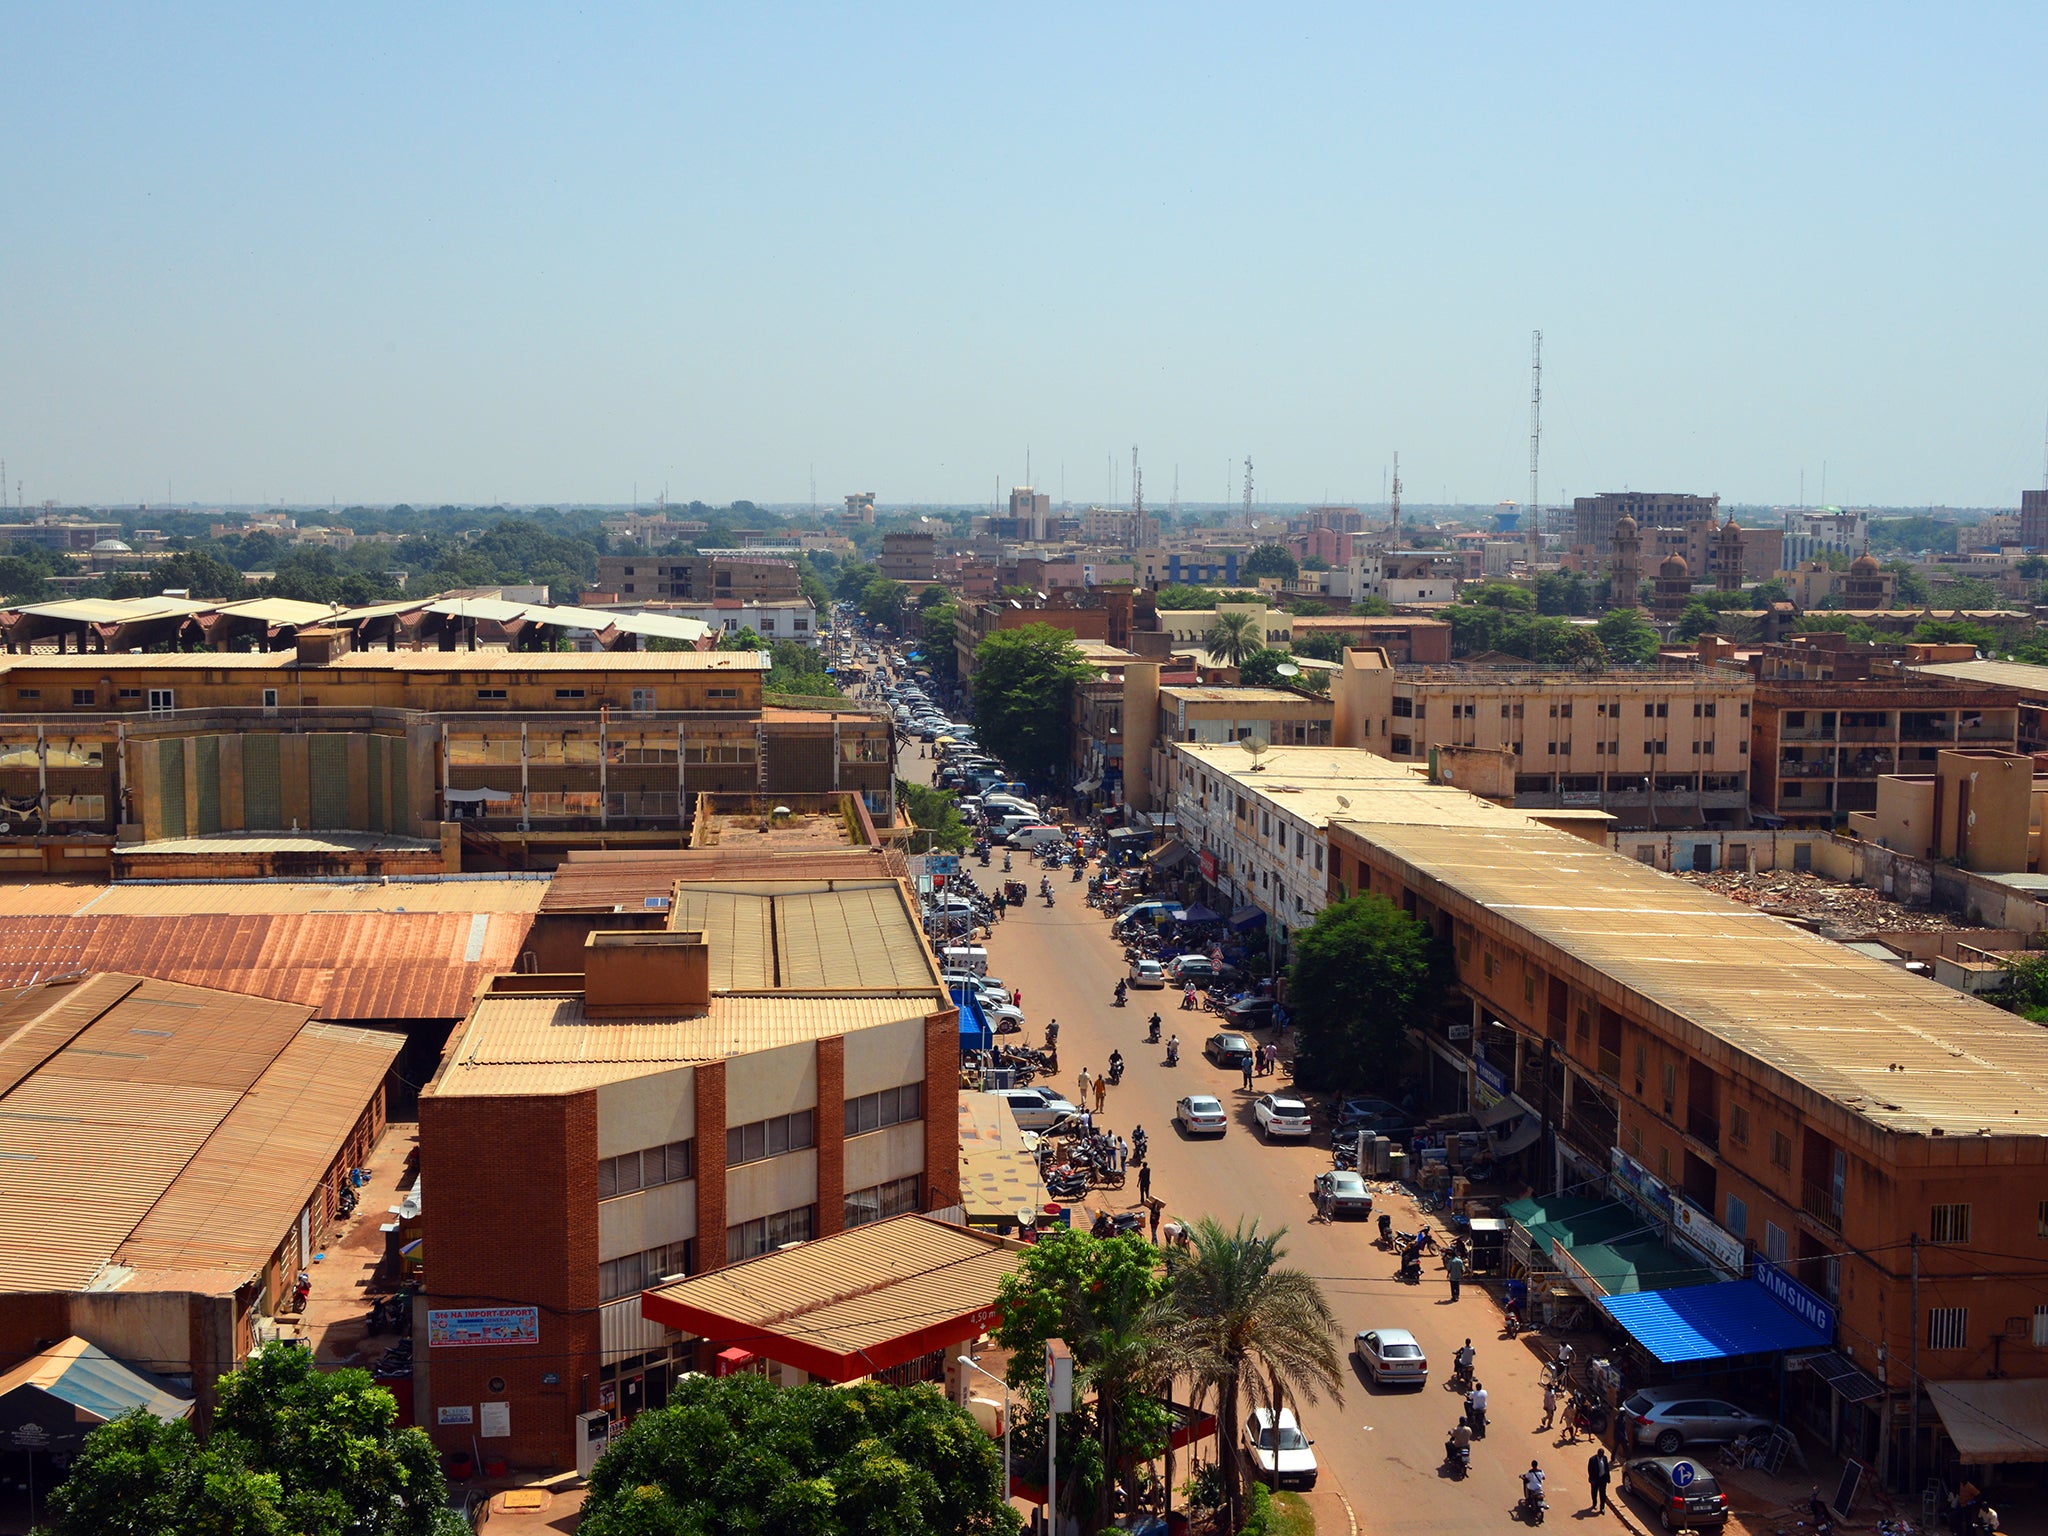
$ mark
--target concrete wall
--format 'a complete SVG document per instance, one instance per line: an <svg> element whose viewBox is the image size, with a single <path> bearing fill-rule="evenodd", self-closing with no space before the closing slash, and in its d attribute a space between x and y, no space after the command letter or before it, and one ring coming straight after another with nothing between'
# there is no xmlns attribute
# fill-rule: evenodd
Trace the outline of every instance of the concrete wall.
<svg viewBox="0 0 2048 1536"><path fill-rule="evenodd" d="M736 1126L819 1106L816 1046L810 1041L788 1046L731 1057L726 1064L725 1125Z"/></svg>
<svg viewBox="0 0 2048 1536"><path fill-rule="evenodd" d="M924 1080L926 1073L924 1054L924 1018L918 1017L859 1031L844 1036L844 1097L856 1098L885 1089Z"/></svg>

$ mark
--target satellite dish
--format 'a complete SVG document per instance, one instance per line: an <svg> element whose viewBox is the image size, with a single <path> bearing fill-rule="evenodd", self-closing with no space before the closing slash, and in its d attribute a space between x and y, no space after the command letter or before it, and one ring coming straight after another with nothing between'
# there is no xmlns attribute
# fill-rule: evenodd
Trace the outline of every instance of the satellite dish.
<svg viewBox="0 0 2048 1536"><path fill-rule="evenodd" d="M1292 677L1300 675L1301 667L1291 663L1281 663L1275 668L1277 675L1284 677Z"/></svg>
<svg viewBox="0 0 2048 1536"><path fill-rule="evenodd" d="M1348 809L1351 804L1350 798L1344 794L1339 794L1335 797L1340 807Z"/></svg>

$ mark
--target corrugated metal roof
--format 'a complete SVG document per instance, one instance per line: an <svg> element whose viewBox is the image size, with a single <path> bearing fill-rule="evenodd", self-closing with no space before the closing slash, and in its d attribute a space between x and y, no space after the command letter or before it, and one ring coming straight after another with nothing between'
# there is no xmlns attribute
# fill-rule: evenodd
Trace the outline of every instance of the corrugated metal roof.
<svg viewBox="0 0 2048 1536"><path fill-rule="evenodd" d="M307 1005L322 1019L460 1018L488 976L514 968L531 922L523 912L487 913L484 939L471 962L472 914L350 911L257 915L0 917L0 987L21 986L76 971L108 971L150 976Z"/></svg>
<svg viewBox="0 0 2048 1536"><path fill-rule="evenodd" d="M140 1406L162 1420L173 1421L189 1416L194 1402L165 1390L152 1378L127 1367L81 1337L71 1336L0 1376L0 1400L25 1385L41 1390L102 1423Z"/></svg>
<svg viewBox="0 0 2048 1536"><path fill-rule="evenodd" d="M303 1027L257 1078L117 1253L117 1262L135 1268L235 1267L268 1254L300 1212L405 1043L400 1034L318 1024Z"/></svg>
<svg viewBox="0 0 2048 1536"><path fill-rule="evenodd" d="M2037 697L2048 694L2048 667L2020 662L1971 661L1921 665L1911 669L1914 675L1978 683L2013 689Z"/></svg>
<svg viewBox="0 0 2048 1536"><path fill-rule="evenodd" d="M713 997L708 1015L588 1020L580 994L484 996L454 1041L428 1093L437 1096L560 1094L691 1064L845 1034L859 1029L922 1018L951 1005L933 992L891 997L807 997L788 993Z"/></svg>
<svg viewBox="0 0 2048 1536"><path fill-rule="evenodd" d="M720 671L766 673L773 661L764 652L544 652L483 649L474 652L404 651L371 650L347 652L322 670L355 669L475 673L562 672L600 674L612 671L691 673ZM217 654L209 659L216 668L224 663ZM123 664L139 658L121 657ZM236 656L232 664L239 665L243 658Z"/></svg>
<svg viewBox="0 0 2048 1536"><path fill-rule="evenodd" d="M1783 1306L1756 1280L1739 1280L1605 1296L1599 1305L1657 1360L1668 1364L1722 1359L1825 1347L1831 1340Z"/></svg>
<svg viewBox="0 0 2048 1536"><path fill-rule="evenodd" d="M539 912L606 911L615 905L641 912L648 897L669 897L677 881L721 881L744 877L802 880L837 879L908 879L908 864L899 849L846 848L782 850L754 848L733 851L715 847L697 850L608 851L597 854L569 853L539 900Z"/></svg>
<svg viewBox="0 0 2048 1536"><path fill-rule="evenodd" d="M0 1003L0 1061L12 1056L0 1095L0 1290L81 1289L91 1285L146 1223L155 1226L146 1255L180 1254L185 1267L213 1266L230 1286L266 1259L343 1139L327 1100L361 1088L348 1122L359 1113L396 1046L382 1051L377 1076L363 1082L371 1047L356 1030L300 1042L308 1011L300 1006L135 977L107 976L34 989ZM228 1184L248 1209L241 1219L220 1211L209 1193ZM173 1241L179 1221L204 1222L208 1229ZM18 1068L29 1053L36 1059L25 1075ZM188 1172L197 1182L187 1191L178 1187Z"/></svg>
<svg viewBox="0 0 2048 1536"><path fill-rule="evenodd" d="M774 1359L777 1339L843 1359L858 1367L860 1357L925 1329L992 1307L1000 1282L1017 1268L1022 1250L998 1238L921 1216L907 1214L734 1264L646 1294L644 1304L653 1317L664 1302L686 1309L721 1342L736 1342Z"/></svg>
<svg viewBox="0 0 2048 1536"><path fill-rule="evenodd" d="M1963 994L1710 893L1583 840L1542 828L1432 827L1358 823L1345 819L1348 830L1411 869L1442 905L1457 916L1530 945L1554 972L1625 989L1647 1010L1665 1015L1681 1038L1688 1026L1885 1129L1908 1134L2031 1136L2048 1135L2048 1030Z"/></svg>

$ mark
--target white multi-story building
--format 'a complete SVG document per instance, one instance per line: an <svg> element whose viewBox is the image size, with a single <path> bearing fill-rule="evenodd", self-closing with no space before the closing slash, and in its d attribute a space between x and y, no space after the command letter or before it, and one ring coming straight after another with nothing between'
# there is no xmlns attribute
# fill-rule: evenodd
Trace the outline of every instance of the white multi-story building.
<svg viewBox="0 0 2048 1536"><path fill-rule="evenodd" d="M1202 875L1240 930L1256 927L1262 913L1276 954L1285 950L1293 930L1313 920L1329 899L1328 829L1332 821L1360 817L1436 826L1528 826L1535 817L1490 803L1450 784L1431 784L1422 767L1397 764L1370 751L1322 746L1269 746L1254 754L1240 744L1167 743L1167 765L1178 836L1196 858Z"/></svg>
<svg viewBox="0 0 2048 1536"><path fill-rule="evenodd" d="M709 626L717 635L735 634L745 627L768 641L791 640L810 648L819 644L819 625L815 608L804 599L750 600L733 598L700 602L676 601L653 604L605 604L603 610L622 613L651 613L697 620ZM577 650L599 649L594 635L582 634L574 637Z"/></svg>
<svg viewBox="0 0 2048 1536"><path fill-rule="evenodd" d="M1869 532L1867 512L1831 508L1822 510L1793 509L1784 511L1783 568L1795 571L1802 562L1821 558L1830 552L1856 556L1863 551Z"/></svg>

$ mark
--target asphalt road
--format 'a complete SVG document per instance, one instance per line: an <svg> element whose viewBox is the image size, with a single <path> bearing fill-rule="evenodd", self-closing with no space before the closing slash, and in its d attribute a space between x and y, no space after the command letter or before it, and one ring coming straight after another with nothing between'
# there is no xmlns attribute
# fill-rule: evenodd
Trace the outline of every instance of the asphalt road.
<svg viewBox="0 0 2048 1536"><path fill-rule="evenodd" d="M1526 1343L1500 1341L1497 1293L1469 1284L1454 1306L1437 1262L1430 1260L1419 1288L1394 1281L1395 1258L1374 1246L1375 1221L1315 1222L1310 1190L1314 1175L1330 1165L1325 1133L1304 1144L1265 1144L1250 1111L1256 1095L1286 1086L1285 1068L1246 1092L1239 1073L1214 1067L1200 1055L1215 1016L1181 1011L1172 993L1132 991L1125 1010L1112 1007L1113 989L1125 963L1104 916L1086 905L1081 887L1059 873L1052 910L1037 898L1037 868L1018 858L1034 897L999 924L988 942L992 973L1022 992L1030 1043L1041 1043L1046 1021L1060 1022L1061 1090L1073 1098L1079 1070L1101 1071L1113 1047L1124 1051L1127 1069L1099 1122L1123 1134L1143 1124L1150 1140L1154 1192L1171 1217L1257 1220L1265 1231L1284 1226L1286 1260L1319 1278L1341 1325L1346 1353L1343 1398L1299 1405L1323 1473L1348 1499L1362 1528L1377 1533L1495 1532L1510 1525L1523 1471L1534 1457L1546 1467L1553 1517L1610 1520L1611 1516L1582 1515L1588 1445L1562 1446L1556 1431L1541 1432L1540 1359ZM1479 1377L1490 1389L1492 1428L1475 1446L1470 1477L1456 1483L1443 1470L1443 1443L1461 1408L1460 1398L1444 1387L1453 1353L1467 1336L1475 1342ZM1348 1351L1356 1331L1387 1326L1408 1328L1431 1358L1430 1381L1420 1390L1374 1388ZM1176 1130L1171 1109L1181 1094L1211 1092L1224 1102L1233 1124L1221 1139L1190 1140ZM1145 1045L1146 1021L1155 1009L1163 1015L1163 1034L1182 1034L1181 1064L1169 1070L1160 1047ZM1401 1230L1413 1230L1417 1213L1405 1195L1382 1192L1377 1198ZM1135 1172L1125 1190L1101 1195L1111 1209L1137 1203ZM1000 877L1000 854L989 872L969 865L985 886ZM913 752L903 766L914 777L924 768Z"/></svg>

